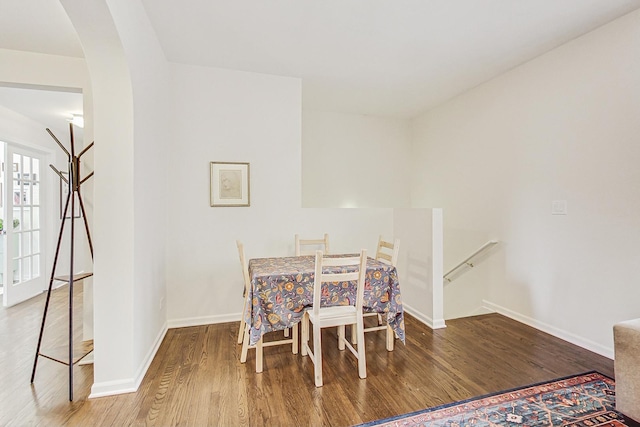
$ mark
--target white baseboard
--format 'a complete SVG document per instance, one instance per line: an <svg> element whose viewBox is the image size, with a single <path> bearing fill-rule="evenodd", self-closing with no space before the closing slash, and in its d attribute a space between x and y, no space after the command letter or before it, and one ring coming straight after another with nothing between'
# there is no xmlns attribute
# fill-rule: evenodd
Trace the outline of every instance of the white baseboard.
<svg viewBox="0 0 640 427"><path fill-rule="evenodd" d="M417 310L403 302L403 307L404 311L410 314L421 322L428 326L429 328L434 329L439 329L447 327L444 319L433 319L425 314Z"/></svg>
<svg viewBox="0 0 640 427"><path fill-rule="evenodd" d="M240 313L233 313L235 314L206 316L187 318L169 320L168 325L169 329L187 327L198 326L212 324L225 323L232 322L236 322L240 321L241 315Z"/></svg>
<svg viewBox="0 0 640 427"><path fill-rule="evenodd" d="M161 329L152 347L139 367L134 378L98 383L93 384L89 398L95 398L127 393L136 392L140 385L161 344L168 329L166 322Z"/></svg>
<svg viewBox="0 0 640 427"><path fill-rule="evenodd" d="M138 387L135 385L135 381L132 379L125 379L123 380L111 381L99 383L94 383L91 389L91 392L89 396L89 399L136 392Z"/></svg>
<svg viewBox="0 0 640 427"><path fill-rule="evenodd" d="M561 339L608 358L614 360L614 350L569 332L539 321L485 300L483 300L484 307L489 310L494 311L505 316L542 331Z"/></svg>
<svg viewBox="0 0 640 427"><path fill-rule="evenodd" d="M484 306L481 306L474 309L470 315L471 316L483 315L486 314L495 313L496 311L488 307Z"/></svg>

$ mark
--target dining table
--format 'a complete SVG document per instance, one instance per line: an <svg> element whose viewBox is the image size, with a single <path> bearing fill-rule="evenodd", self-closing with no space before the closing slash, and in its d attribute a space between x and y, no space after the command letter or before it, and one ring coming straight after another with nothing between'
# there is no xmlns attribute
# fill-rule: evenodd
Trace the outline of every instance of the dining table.
<svg viewBox="0 0 640 427"><path fill-rule="evenodd" d="M244 314L246 322L250 325L249 340L251 345L256 344L264 333L290 328L302 320L305 310L312 306L315 269L315 256L303 256L260 258L250 259L248 266L251 283L248 297L250 302ZM368 256L363 303L363 312L373 312L381 314L403 344L405 340L404 317L399 283L396 267ZM356 292L356 281L323 287L321 302L322 306L355 304ZM343 256L357 256L357 254L347 254Z"/></svg>

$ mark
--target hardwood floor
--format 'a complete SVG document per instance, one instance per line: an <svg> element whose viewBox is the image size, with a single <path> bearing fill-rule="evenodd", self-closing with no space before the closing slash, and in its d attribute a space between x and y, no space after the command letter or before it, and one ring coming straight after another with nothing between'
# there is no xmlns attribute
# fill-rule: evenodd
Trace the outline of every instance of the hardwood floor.
<svg viewBox="0 0 640 427"><path fill-rule="evenodd" d="M412 317L406 316L407 344L396 343L394 352L386 352L384 332L367 334L367 379L359 380L356 360L347 352L338 352L333 330L324 331L324 387L314 387L312 363L284 346L265 349L265 371L255 374L255 352L251 349L246 365L239 362L240 346L236 344L238 322L169 330L138 391L130 394L88 400L92 379L92 366L75 367L75 402L68 402L66 366L40 359L35 385L29 383L44 298L38 298L10 309L0 308L0 426L76 426L119 426L138 425L161 426L301 426L312 425L347 426L577 373L594 370L613 377L613 361L496 314L449 320L445 329L433 331ZM66 318L59 316L47 333L57 340L64 334ZM67 290L62 289L54 293L53 306L66 306Z"/></svg>

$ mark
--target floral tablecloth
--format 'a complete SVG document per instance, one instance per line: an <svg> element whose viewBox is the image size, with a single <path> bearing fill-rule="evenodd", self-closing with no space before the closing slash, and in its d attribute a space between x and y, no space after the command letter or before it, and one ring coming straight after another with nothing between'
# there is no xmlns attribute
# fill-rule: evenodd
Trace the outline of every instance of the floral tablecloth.
<svg viewBox="0 0 640 427"><path fill-rule="evenodd" d="M310 307L313 301L313 292L315 261L315 256L300 256L296 257L258 258L249 260L249 273L251 280L248 311L245 315L245 319L250 326L250 343L255 345L263 333L288 328L301 321L305 308ZM396 268L383 262L368 257L363 306L365 311L379 313L383 315L400 340L405 341L404 321L401 297ZM354 281L344 286L329 286L322 294L321 301L322 305L339 305L354 302L356 285Z"/></svg>

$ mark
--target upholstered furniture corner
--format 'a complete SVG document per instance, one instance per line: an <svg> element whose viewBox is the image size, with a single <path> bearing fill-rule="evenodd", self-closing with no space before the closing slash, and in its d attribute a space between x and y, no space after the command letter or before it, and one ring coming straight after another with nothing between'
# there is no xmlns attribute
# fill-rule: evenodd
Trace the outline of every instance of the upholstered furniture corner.
<svg viewBox="0 0 640 427"><path fill-rule="evenodd" d="M614 336L614 363L616 390L616 409L620 412L636 421L640 421L640 319L634 319L615 324L613 328Z"/></svg>

